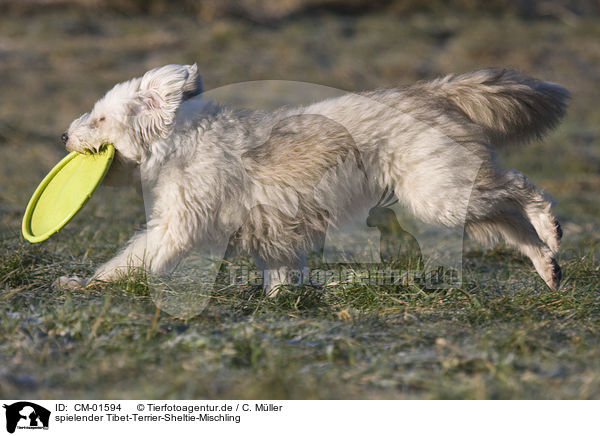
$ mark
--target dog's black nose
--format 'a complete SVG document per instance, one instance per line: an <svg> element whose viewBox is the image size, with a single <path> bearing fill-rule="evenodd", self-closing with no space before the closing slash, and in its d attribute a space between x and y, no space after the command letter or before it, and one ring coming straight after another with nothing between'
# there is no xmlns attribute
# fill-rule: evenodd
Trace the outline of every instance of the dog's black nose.
<svg viewBox="0 0 600 436"><path fill-rule="evenodd" d="M62 141L65 143L68 141L68 135L65 131L61 136Z"/></svg>

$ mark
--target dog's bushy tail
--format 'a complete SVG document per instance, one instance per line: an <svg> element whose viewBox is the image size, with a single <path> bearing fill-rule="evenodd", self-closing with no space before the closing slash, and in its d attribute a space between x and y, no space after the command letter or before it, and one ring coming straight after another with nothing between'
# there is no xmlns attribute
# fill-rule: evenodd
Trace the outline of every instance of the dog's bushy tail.
<svg viewBox="0 0 600 436"><path fill-rule="evenodd" d="M482 127L493 142L497 145L527 141L541 136L556 125L565 114L569 95L566 89L554 83L540 81L526 76L515 70L503 69L484 69L460 75L452 75L430 82L431 90L436 96L444 98L461 111L471 120Z"/></svg>

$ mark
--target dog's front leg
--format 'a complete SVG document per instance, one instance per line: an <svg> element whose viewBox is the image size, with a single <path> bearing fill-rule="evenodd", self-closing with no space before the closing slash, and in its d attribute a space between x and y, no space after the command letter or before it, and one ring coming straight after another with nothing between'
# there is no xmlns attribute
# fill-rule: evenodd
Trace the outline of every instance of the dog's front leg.
<svg viewBox="0 0 600 436"><path fill-rule="evenodd" d="M152 229L148 229L133 236L128 243L126 247L119 252L115 257L100 266L91 277L90 281L99 280L111 280L148 265L148 255L150 252L148 248L148 236L152 234Z"/></svg>
<svg viewBox="0 0 600 436"><path fill-rule="evenodd" d="M137 270L143 269L158 274L168 271L173 267L191 246L192 236L184 231L174 231L173 226L169 227L169 218L151 220L146 230L133 236L126 247L115 257L98 268L90 280L110 280Z"/></svg>
<svg viewBox="0 0 600 436"><path fill-rule="evenodd" d="M114 258L103 264L97 269L90 279L84 279L76 276L72 277L62 276L54 282L54 286L73 289L83 287L94 281L109 281L139 270L148 270L154 273L161 273L167 271L175 264L191 245L192 236L184 232L175 232L168 227L169 220L164 219L154 219L149 222L147 229L133 236L129 241L126 247L117 254Z"/></svg>
<svg viewBox="0 0 600 436"><path fill-rule="evenodd" d="M269 260L269 261L263 259L259 256L255 255L255 261L258 267L262 270L263 280L263 288L268 297L275 297L279 292L282 286L291 285L299 285L303 283L303 275L306 264L306 257L304 253L299 253L294 261L285 262Z"/></svg>

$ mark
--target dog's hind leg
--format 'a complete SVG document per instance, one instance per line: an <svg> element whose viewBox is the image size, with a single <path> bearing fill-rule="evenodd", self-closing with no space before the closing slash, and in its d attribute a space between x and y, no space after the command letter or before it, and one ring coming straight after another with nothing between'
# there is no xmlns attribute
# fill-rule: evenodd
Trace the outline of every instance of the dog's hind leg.
<svg viewBox="0 0 600 436"><path fill-rule="evenodd" d="M465 229L470 236L483 243L496 242L501 238L508 244L516 248L530 258L537 272L550 288L556 291L559 287L561 278L561 270L555 259L552 251L538 236L533 225L523 214L515 210L510 212L505 212L500 215L474 221L467 221Z"/></svg>
<svg viewBox="0 0 600 436"><path fill-rule="evenodd" d="M459 226L464 225L467 232L476 239L483 242L496 242L503 239L510 245L516 248L531 259L537 271L550 288L558 289L560 283L561 273L554 256L558 248L560 237L560 232L556 221L550 213L550 205L526 178L523 174L515 171L505 171L497 168L491 159L487 161L483 160L474 180L461 177L473 170L468 160L461 160L439 154L428 156L427 165L420 163L407 168L404 175L404 182L399 176L395 188L396 195L420 218L427 222L436 222L449 226Z"/></svg>
<svg viewBox="0 0 600 436"><path fill-rule="evenodd" d="M522 205L526 214L541 240L549 247L554 255L558 251L562 235L562 229L557 219L552 215L550 202L544 198L541 192L530 182L526 176L519 172L514 170L510 170L504 172L504 177L509 188Z"/></svg>
<svg viewBox="0 0 600 436"><path fill-rule="evenodd" d="M561 236L560 226L550 212L550 205L522 173L515 171L506 171L494 169L478 179L473 190L465 227L466 231L477 240L490 242L494 242L501 238L530 258L539 274L551 289L558 289L561 277L561 270L555 259Z"/></svg>

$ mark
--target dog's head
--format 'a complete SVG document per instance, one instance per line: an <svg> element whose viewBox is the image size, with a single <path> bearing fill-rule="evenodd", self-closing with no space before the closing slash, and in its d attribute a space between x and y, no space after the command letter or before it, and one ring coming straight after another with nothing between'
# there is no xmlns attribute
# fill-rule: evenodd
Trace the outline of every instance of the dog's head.
<svg viewBox="0 0 600 436"><path fill-rule="evenodd" d="M202 93L202 85L196 64L192 65L168 65L148 71L143 77L134 79L118 84L94 105L93 109L72 122L68 130L62 136L68 150L83 152L87 150L96 151L102 146L109 143L113 145L122 158L139 163L149 144L158 139L167 137L171 131L177 110L182 101Z"/></svg>

